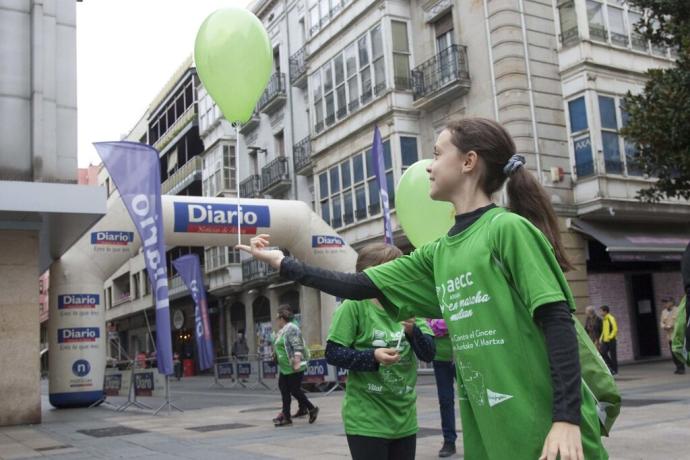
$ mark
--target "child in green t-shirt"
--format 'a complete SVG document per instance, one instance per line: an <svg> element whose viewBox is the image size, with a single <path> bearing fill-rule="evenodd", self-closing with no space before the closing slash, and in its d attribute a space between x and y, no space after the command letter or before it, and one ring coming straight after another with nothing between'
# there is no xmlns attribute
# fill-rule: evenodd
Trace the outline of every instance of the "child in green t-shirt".
<svg viewBox="0 0 690 460"><path fill-rule="evenodd" d="M435 351L432 331L425 321L410 319L401 323L393 319L375 298L361 301L346 300L336 310L329 330L325 357L330 364L348 370L346 391L342 406L342 415L351 455L354 460L411 460L415 459L417 426L416 401L417 359L429 362L434 358ZM375 243L366 246L360 250L356 268L357 272L402 256L402 252L397 247L381 243Z"/></svg>
<svg viewBox="0 0 690 460"><path fill-rule="evenodd" d="M277 251L265 250L269 245L267 234L252 238L251 246L237 246L281 271L281 276L338 296L354 299L377 298L394 318L425 317L446 320L457 370L465 458L474 459L555 460L559 458L596 460L609 458L600 440L601 432L594 397L582 387L576 335L571 313L576 307L563 271L571 268L562 245L556 216L546 191L525 167L525 157L516 154L516 145L504 127L490 119L469 118L449 124L440 134L434 147L434 160L427 169L431 181L430 198L454 203L457 222L447 235L391 262L367 269L364 274L346 274L311 268ZM490 199L507 182L506 188L511 213L494 205Z"/></svg>

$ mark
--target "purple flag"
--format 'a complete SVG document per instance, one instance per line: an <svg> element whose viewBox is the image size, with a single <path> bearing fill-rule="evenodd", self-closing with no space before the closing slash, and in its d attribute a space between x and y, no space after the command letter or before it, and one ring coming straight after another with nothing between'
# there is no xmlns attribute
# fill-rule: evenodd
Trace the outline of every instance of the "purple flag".
<svg viewBox="0 0 690 460"><path fill-rule="evenodd" d="M210 369L214 364L214 355L211 332L209 321L207 299L198 255L194 254L190 254L178 258L173 261L174 266L189 290L195 303L195 333L199 359L199 366L201 370Z"/></svg>
<svg viewBox="0 0 690 460"><path fill-rule="evenodd" d="M381 204L383 209L384 227L384 237L387 244L393 244L393 240L392 227L390 217L390 211L387 184L385 172L383 149L383 144L379 129L375 125L374 139L372 149L372 161L380 192Z"/></svg>
<svg viewBox="0 0 690 460"><path fill-rule="evenodd" d="M142 242L146 266L155 301L157 334L156 335L158 371L166 376L174 373L173 367L167 273L161 205L160 169L158 152L147 144L124 142L102 142L94 144L122 198L124 204L137 229Z"/></svg>

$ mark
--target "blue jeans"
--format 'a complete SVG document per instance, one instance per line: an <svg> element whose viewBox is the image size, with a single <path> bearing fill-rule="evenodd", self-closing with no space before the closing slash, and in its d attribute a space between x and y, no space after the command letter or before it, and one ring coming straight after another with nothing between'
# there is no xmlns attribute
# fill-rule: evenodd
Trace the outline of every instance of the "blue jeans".
<svg viewBox="0 0 690 460"><path fill-rule="evenodd" d="M454 380L456 376L454 361L433 361L434 374L436 380L438 396L439 401L444 441L454 443L457 438L455 423L455 419L454 400L455 396L454 391Z"/></svg>

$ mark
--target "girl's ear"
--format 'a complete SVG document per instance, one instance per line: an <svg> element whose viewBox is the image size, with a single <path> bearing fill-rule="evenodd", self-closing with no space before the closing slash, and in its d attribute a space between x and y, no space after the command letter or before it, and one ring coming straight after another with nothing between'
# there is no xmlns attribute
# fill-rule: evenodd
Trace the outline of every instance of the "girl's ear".
<svg viewBox="0 0 690 460"><path fill-rule="evenodd" d="M471 172L476 169L478 164L479 158L478 154L475 151L471 150L464 154L462 168L462 172L467 173Z"/></svg>

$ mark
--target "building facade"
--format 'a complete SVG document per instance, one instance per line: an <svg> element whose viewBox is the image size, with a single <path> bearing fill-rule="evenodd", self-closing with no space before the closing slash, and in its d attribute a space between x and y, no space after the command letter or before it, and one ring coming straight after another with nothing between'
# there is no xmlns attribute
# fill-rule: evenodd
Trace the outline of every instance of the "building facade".
<svg viewBox="0 0 690 460"><path fill-rule="evenodd" d="M105 194L101 189L77 185L76 15L75 2L70 0L38 1L24 1L0 0L0 29L4 38L0 53L3 69L0 73L0 197L0 290L3 294L0 303L0 346L3 350L2 367L13 372L5 372L0 380L0 394L13 396L0 398L0 426L41 422L40 374L40 343L46 339L39 336L41 317L36 305L47 303L46 291L39 291L37 280L105 211Z"/></svg>
<svg viewBox="0 0 690 460"><path fill-rule="evenodd" d="M688 240L690 204L682 200L666 200L653 204L638 202L636 192L654 180L640 175L631 160L635 151L618 133L627 118L620 102L624 93L643 89L646 68L673 66L674 51L651 47L631 29L641 14L614 0L447 0L411 2L392 0L260 0L251 7L267 29L273 49L273 74L250 120L236 130L229 125L199 82L195 88L195 129L203 148L177 162L182 169L192 159L200 181L183 193L246 198L296 199L306 202L354 248L383 239L382 207L370 157L374 126L381 130L395 241L406 253L413 249L399 226L395 213L395 187L406 168L421 158L430 158L435 139L449 121L473 115L501 121L527 159L527 167L545 187L559 216L563 240L575 269L567 274L581 315L586 305L609 305L620 322L620 357L624 362L669 354L658 330L660 297L681 295L679 257ZM217 354L228 355L239 332L246 333L251 354L261 350L264 334L280 304L287 304L300 314L308 344L323 346L330 318L322 315L317 292L279 279L276 272L229 247L195 248L204 261ZM155 102L150 109L146 141L160 149L162 178L175 167L170 148L152 136ZM116 311L129 312L153 306L142 299L139 307L126 300ZM189 307L178 307L193 317L189 297L184 297ZM128 274L145 269L141 260ZM147 328L142 315L137 325L141 332ZM164 187L164 193L176 193L184 189ZM145 293L144 275L138 286ZM505 205L502 192L495 199Z"/></svg>

